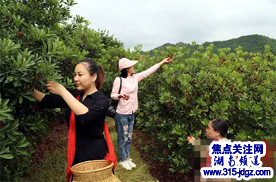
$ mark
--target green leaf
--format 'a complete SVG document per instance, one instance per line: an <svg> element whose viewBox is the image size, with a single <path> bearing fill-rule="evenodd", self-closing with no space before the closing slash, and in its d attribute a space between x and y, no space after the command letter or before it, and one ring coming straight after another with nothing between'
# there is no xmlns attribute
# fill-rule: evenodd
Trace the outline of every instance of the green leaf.
<svg viewBox="0 0 276 182"><path fill-rule="evenodd" d="M29 155L31 153L27 152L29 151L23 150L16 149L17 152L22 155Z"/></svg>
<svg viewBox="0 0 276 182"><path fill-rule="evenodd" d="M23 144L16 146L16 147L20 148L28 146L30 143L28 142L24 142Z"/></svg>
<svg viewBox="0 0 276 182"><path fill-rule="evenodd" d="M22 104L23 100L23 97L21 96L19 96L19 104Z"/></svg>
<svg viewBox="0 0 276 182"><path fill-rule="evenodd" d="M7 159L11 159L15 157L11 154L2 154L1 153L0 158Z"/></svg>
<svg viewBox="0 0 276 182"><path fill-rule="evenodd" d="M14 135L8 134L7 133L8 138L12 141L15 142L16 141L16 137L12 136Z"/></svg>
<svg viewBox="0 0 276 182"><path fill-rule="evenodd" d="M4 150L0 151L0 155L5 153L9 153L10 152L9 147L5 148Z"/></svg>
<svg viewBox="0 0 276 182"><path fill-rule="evenodd" d="M30 101L35 102L35 99L32 97L28 95L23 95L23 97L24 97Z"/></svg>

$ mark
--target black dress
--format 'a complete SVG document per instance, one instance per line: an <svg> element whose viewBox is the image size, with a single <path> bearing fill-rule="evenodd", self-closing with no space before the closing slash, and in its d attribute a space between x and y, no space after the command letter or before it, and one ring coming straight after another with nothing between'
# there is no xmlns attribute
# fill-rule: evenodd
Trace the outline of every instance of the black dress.
<svg viewBox="0 0 276 182"><path fill-rule="evenodd" d="M105 118L109 105L108 99L105 97L101 91L98 91L89 95L83 100L83 92L73 94L74 98L78 96L76 95L80 95L80 102L84 104L89 110L86 114L79 115L75 115L75 120L76 142L76 148L74 160L73 165L82 162L89 160L95 160L104 159L108 151L108 150L105 138L104 139L103 129ZM60 95L49 94L51 95L46 95L39 104L40 107L51 108L66 108L66 118L68 126L69 127L70 116L71 110L67 104Z"/></svg>

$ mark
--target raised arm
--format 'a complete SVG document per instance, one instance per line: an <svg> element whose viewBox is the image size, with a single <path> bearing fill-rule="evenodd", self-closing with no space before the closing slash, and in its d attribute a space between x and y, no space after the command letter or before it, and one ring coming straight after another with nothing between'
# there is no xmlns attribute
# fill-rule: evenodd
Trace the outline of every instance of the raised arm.
<svg viewBox="0 0 276 182"><path fill-rule="evenodd" d="M85 105L80 102L67 90L65 90L61 95L62 97L73 112L77 115L79 115L87 113L89 110Z"/></svg>
<svg viewBox="0 0 276 182"><path fill-rule="evenodd" d="M48 83L47 81L47 89L52 93L61 96L62 98L70 108L76 115L79 115L87 113L89 109L83 104L76 99L65 87L60 84L53 81L49 81Z"/></svg>
<svg viewBox="0 0 276 182"><path fill-rule="evenodd" d="M140 81L149 76L159 69L163 64L170 63L172 60L172 58L166 58L164 59L158 63L148 69L144 71L133 75L135 77L137 77L138 81Z"/></svg>
<svg viewBox="0 0 276 182"><path fill-rule="evenodd" d="M68 106L66 102L64 100L60 95L51 94L49 95L41 92L35 89L34 88L33 96L38 103L40 108L67 108Z"/></svg>

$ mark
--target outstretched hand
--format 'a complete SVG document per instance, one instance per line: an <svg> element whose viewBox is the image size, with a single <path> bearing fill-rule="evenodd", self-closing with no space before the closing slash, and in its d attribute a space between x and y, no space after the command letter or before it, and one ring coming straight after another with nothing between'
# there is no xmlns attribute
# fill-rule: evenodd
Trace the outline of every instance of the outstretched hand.
<svg viewBox="0 0 276 182"><path fill-rule="evenodd" d="M168 57L164 59L158 64L161 66L164 64L167 64L172 62L173 58L174 57Z"/></svg>
<svg viewBox="0 0 276 182"><path fill-rule="evenodd" d="M195 139L193 136L188 136L187 139L190 144L194 145Z"/></svg>
<svg viewBox="0 0 276 182"><path fill-rule="evenodd" d="M174 58L173 56L171 57L166 58L163 60L164 62L165 63L168 64L166 63L171 63Z"/></svg>

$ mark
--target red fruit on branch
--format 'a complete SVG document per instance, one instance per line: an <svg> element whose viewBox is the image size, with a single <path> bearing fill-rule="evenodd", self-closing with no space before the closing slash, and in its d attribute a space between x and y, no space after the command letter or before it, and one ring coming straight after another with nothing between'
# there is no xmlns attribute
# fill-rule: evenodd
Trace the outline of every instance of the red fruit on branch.
<svg viewBox="0 0 276 182"><path fill-rule="evenodd" d="M39 78L36 74L35 79L36 81L40 79Z"/></svg>
<svg viewBox="0 0 276 182"><path fill-rule="evenodd" d="M160 123L162 121L160 117L157 118L157 119Z"/></svg>
<svg viewBox="0 0 276 182"><path fill-rule="evenodd" d="M233 87L231 86L228 88L231 90L233 90Z"/></svg>
<svg viewBox="0 0 276 182"><path fill-rule="evenodd" d="M169 59L172 59L174 56L174 54L171 54L173 55L168 54Z"/></svg>
<svg viewBox="0 0 276 182"><path fill-rule="evenodd" d="M20 37L20 38L24 36L24 34L20 32L19 34L18 32L18 37Z"/></svg>
<svg viewBox="0 0 276 182"><path fill-rule="evenodd" d="M29 105L30 110L31 109L34 109L34 106L33 105Z"/></svg>
<svg viewBox="0 0 276 182"><path fill-rule="evenodd" d="M69 68L70 67L65 67L65 70L68 70Z"/></svg>
<svg viewBox="0 0 276 182"><path fill-rule="evenodd" d="M4 122L0 122L0 130L2 128L4 124L2 123Z"/></svg>
<svg viewBox="0 0 276 182"><path fill-rule="evenodd" d="M170 109L173 105L174 104L169 104L166 106Z"/></svg>

